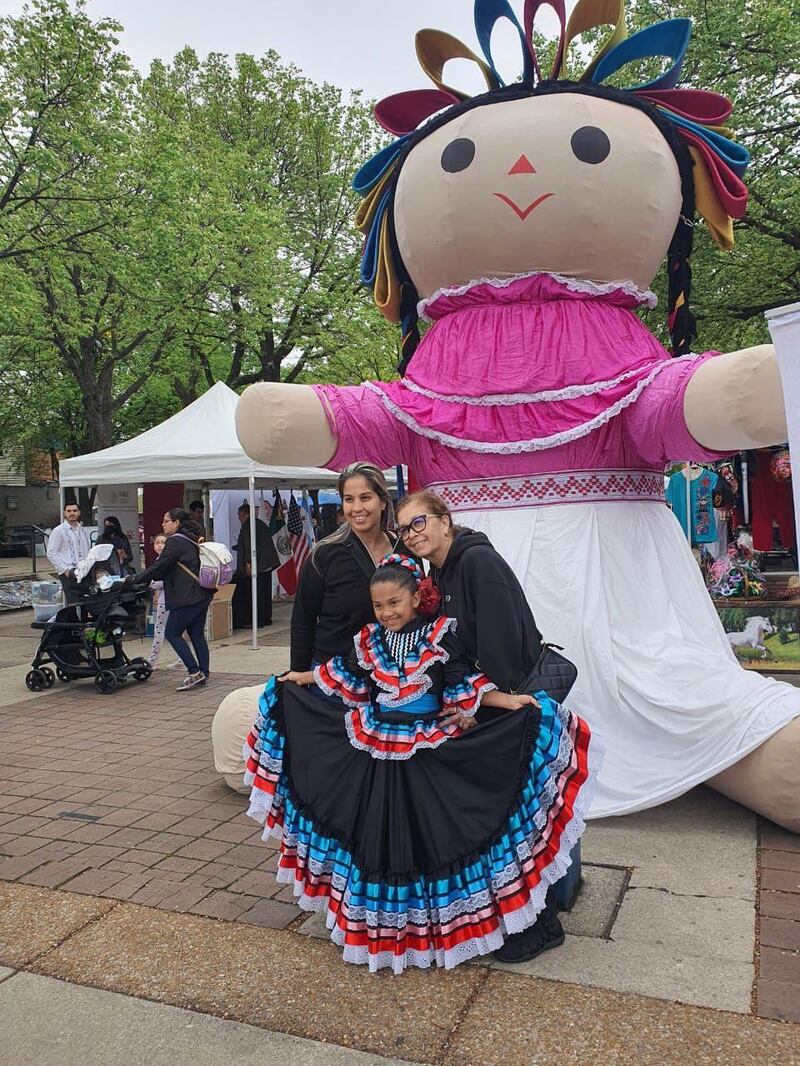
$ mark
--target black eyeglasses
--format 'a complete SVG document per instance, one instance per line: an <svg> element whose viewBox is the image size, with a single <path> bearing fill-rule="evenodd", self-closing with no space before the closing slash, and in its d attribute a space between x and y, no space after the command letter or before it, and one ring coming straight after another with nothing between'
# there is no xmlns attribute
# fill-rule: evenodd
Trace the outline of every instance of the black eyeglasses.
<svg viewBox="0 0 800 1066"><path fill-rule="evenodd" d="M404 541L412 531L418 533L423 531L426 527L428 517L433 517L438 518L443 516L435 515L421 514L414 517L409 524L396 527L395 533Z"/></svg>

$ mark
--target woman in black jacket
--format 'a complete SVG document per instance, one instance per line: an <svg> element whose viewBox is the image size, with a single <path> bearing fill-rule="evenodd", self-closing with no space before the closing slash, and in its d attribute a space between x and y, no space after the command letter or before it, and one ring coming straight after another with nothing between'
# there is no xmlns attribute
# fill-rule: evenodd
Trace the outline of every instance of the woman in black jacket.
<svg viewBox="0 0 800 1066"><path fill-rule="evenodd" d="M213 593L199 584L198 576L200 568L197 531L187 512L177 507L165 512L161 526L167 538L162 554L152 565L128 580L137 585L146 585L155 580L162 580L165 608L169 612L164 635L186 668L187 676L177 690L184 691L207 683L209 672L209 650L204 631L208 608ZM184 632L188 636L191 648L184 637Z"/></svg>
<svg viewBox="0 0 800 1066"><path fill-rule="evenodd" d="M516 693L535 665L541 652L541 637L523 589L507 562L497 552L483 533L457 527L445 502L433 492L422 491L403 498L397 509L398 523L397 532L406 548L431 563L433 576L442 596L441 613L457 620L459 638L469 660L504 692ZM509 937L495 956L502 961L514 964L528 961L544 951L564 943L564 932L556 912L552 888L548 893L546 906L533 926ZM488 710L477 714L473 725L494 712Z"/></svg>
<svg viewBox="0 0 800 1066"><path fill-rule="evenodd" d="M339 477L338 488L346 521L337 531L317 544L302 571L296 592L291 621L291 670L303 672L338 655L347 655L352 648L353 635L374 618L369 587L371 578L380 560L394 549L397 540L389 533L391 504L385 477L379 468L370 463L358 462L346 468Z"/></svg>
<svg viewBox="0 0 800 1066"><path fill-rule="evenodd" d="M467 653L502 691L516 692L535 665L541 653L541 637L523 590L513 571L483 533L457 527L444 501L433 492L421 491L404 498L398 506L398 533L405 547L431 563L433 576L442 596L441 613L457 619L459 637Z"/></svg>
<svg viewBox="0 0 800 1066"><path fill-rule="evenodd" d="M118 517L109 514L103 520L103 532L98 538L97 543L112 543L116 549L124 547L124 558L120 560L125 565L130 566L133 562L133 555L130 541L124 534Z"/></svg>

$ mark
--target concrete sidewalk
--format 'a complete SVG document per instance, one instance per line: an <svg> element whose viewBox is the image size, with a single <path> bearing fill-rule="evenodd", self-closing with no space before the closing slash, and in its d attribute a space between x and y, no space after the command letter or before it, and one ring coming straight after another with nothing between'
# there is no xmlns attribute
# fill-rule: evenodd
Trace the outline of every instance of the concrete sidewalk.
<svg viewBox="0 0 800 1066"><path fill-rule="evenodd" d="M248 1025L96 989L87 988L28 973L18 973L0 968L0 1027L3 1061L9 1066L106 1066L122 1057L128 1066L243 1066L264 1066L273 1062L291 1066L391 1066L401 1062L332 1045L265 1031Z"/></svg>

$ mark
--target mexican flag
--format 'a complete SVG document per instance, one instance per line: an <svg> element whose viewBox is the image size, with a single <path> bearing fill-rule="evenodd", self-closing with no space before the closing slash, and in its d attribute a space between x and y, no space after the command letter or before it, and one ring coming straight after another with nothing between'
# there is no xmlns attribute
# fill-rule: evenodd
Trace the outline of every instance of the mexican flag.
<svg viewBox="0 0 800 1066"><path fill-rule="evenodd" d="M283 503L276 489L268 528L279 559L279 565L277 571L277 576L280 587L289 595L293 595L297 585L297 576L290 538L286 526Z"/></svg>

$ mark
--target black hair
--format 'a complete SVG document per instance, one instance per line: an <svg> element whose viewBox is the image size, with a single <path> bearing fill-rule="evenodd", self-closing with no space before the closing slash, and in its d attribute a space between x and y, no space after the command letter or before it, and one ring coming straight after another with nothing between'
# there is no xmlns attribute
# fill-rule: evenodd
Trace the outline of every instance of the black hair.
<svg viewBox="0 0 800 1066"><path fill-rule="evenodd" d="M167 512L166 512L172 520L177 522L182 530L191 519L188 512L181 508L170 508Z"/></svg>
<svg viewBox="0 0 800 1066"><path fill-rule="evenodd" d="M205 537L206 531L200 523L190 517L181 527L182 531L190 534L196 537L196 538Z"/></svg>
<svg viewBox="0 0 800 1066"><path fill-rule="evenodd" d="M401 588L409 590L412 594L418 592L418 582L414 574L408 568L393 564L386 564L377 568L370 579L370 589L381 582L391 582Z"/></svg>
<svg viewBox="0 0 800 1066"><path fill-rule="evenodd" d="M189 512L196 510L205 510L205 505L202 500L195 500L189 503Z"/></svg>
<svg viewBox="0 0 800 1066"><path fill-rule="evenodd" d="M681 180L682 202L680 217L669 246L667 257L668 283L668 318L673 354L680 355L690 351L692 338L696 335L696 323L689 306L695 199L692 159L687 145L677 132L675 125L661 115L653 105L631 93L608 86L584 84L566 80L545 80L534 86L517 83L488 91L451 107L428 122L411 136L404 146L397 161L389 187L388 232L392 257L396 266L400 289L401 357L398 369L404 375L420 340L417 310L419 296L400 254L394 219L394 207L397 184L405 160L418 143L459 116L475 108L535 96L570 93L599 97L640 110L652 121L664 138L675 157Z"/></svg>
<svg viewBox="0 0 800 1066"><path fill-rule="evenodd" d="M103 522L104 528L107 524L110 525L114 535L120 538L124 537L124 533L121 527L118 517L111 515L104 516Z"/></svg>

